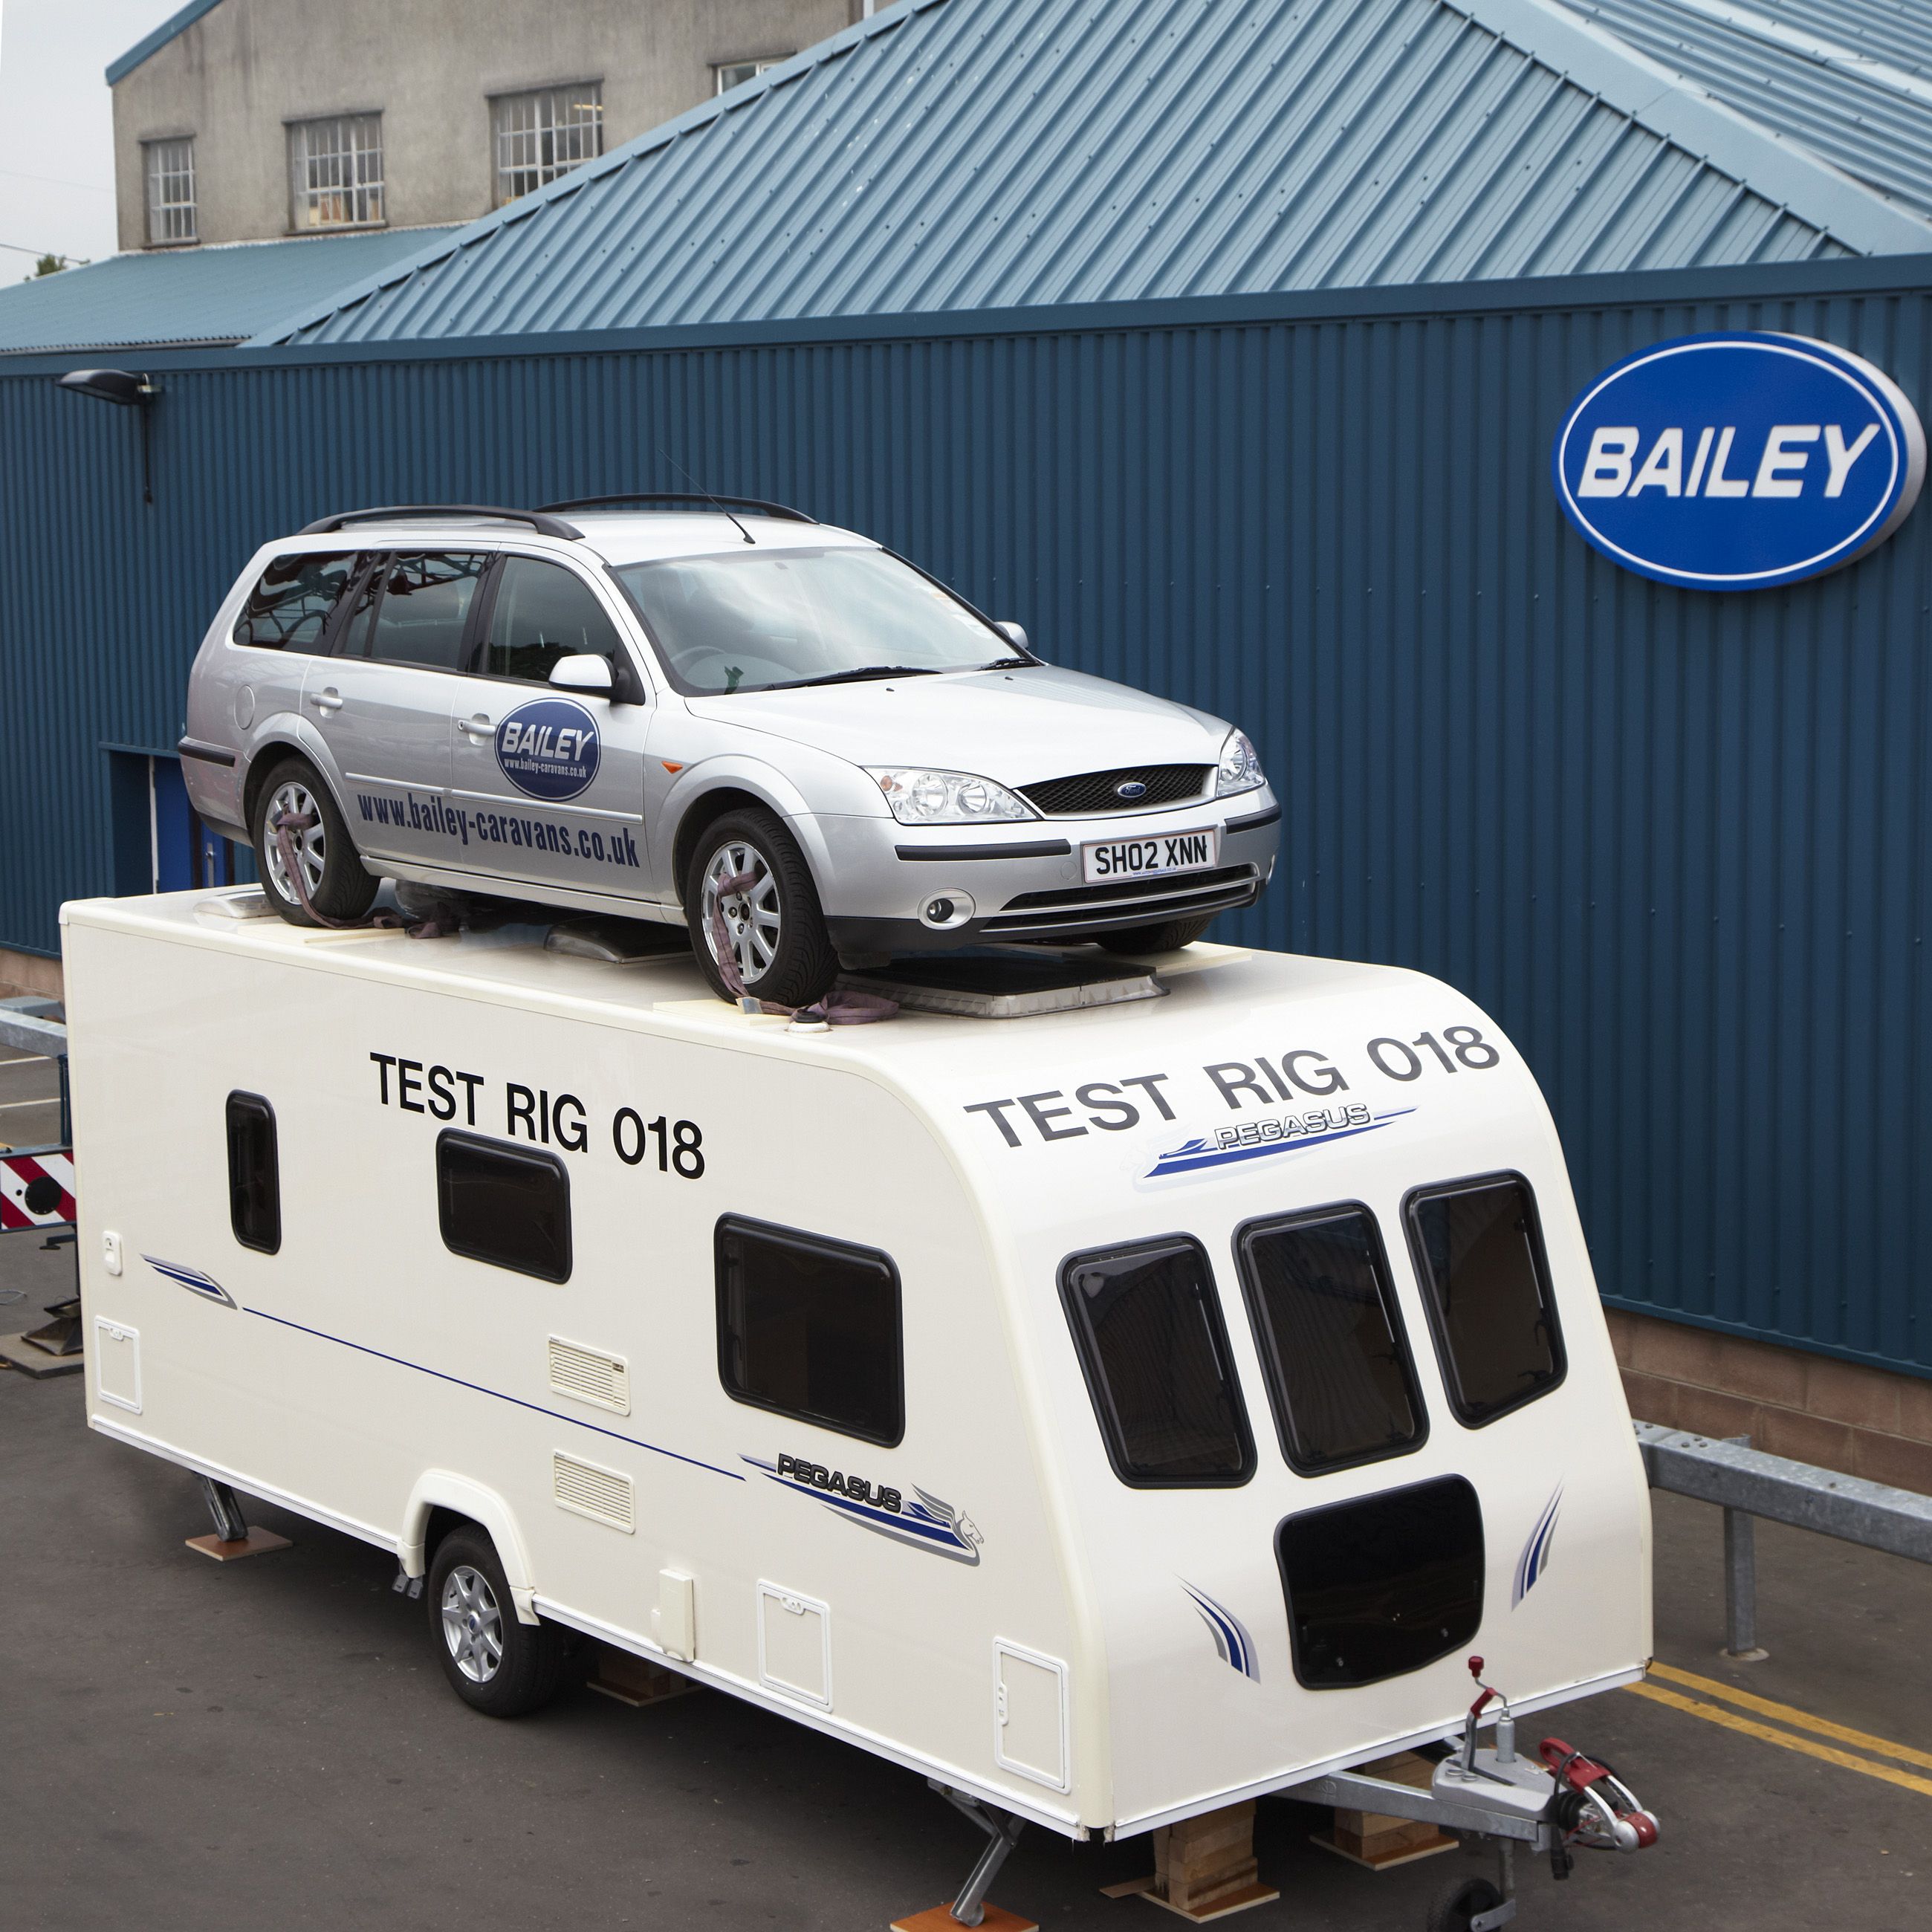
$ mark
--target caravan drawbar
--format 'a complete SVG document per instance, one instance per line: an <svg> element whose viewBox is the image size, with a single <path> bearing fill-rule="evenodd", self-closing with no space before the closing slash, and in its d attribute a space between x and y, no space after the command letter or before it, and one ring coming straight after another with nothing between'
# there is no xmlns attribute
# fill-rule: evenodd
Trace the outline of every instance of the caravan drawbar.
<svg viewBox="0 0 1932 1932"><path fill-rule="evenodd" d="M1532 1075L1495 1022L1447 985L1400 969L1199 946L1156 964L1162 997L1002 1021L910 1011L886 1024L826 1031L721 1004L685 953L620 964L560 953L527 926L437 938L290 926L242 892L77 902L63 912L92 1427L390 1551L427 1592L452 1683L483 1709L521 1708L554 1683L560 1632L584 1633L923 1773L980 1816L1082 1837L1131 1834L1287 1790L1552 1850L1630 1836L1634 1802L1569 1802L1545 1768L1484 1772L1474 1730L1425 1791L1381 1784L1352 1768L1461 1736L1474 1652L1525 1714L1637 1678L1651 1654L1648 1496L1556 1131Z"/></svg>

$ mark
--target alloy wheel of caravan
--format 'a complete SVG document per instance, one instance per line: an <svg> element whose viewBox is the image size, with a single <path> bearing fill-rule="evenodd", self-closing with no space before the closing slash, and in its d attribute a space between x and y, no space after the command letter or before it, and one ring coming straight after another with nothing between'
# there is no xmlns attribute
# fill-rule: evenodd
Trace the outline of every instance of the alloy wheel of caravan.
<svg viewBox="0 0 1932 1932"><path fill-rule="evenodd" d="M748 808L721 817L699 840L687 877L685 900L694 952L712 988L726 999L736 997L721 971L713 914L722 914L727 946L747 994L794 1007L808 1004L828 991L838 969L810 870L795 841L775 814Z"/></svg>
<svg viewBox="0 0 1932 1932"><path fill-rule="evenodd" d="M549 1702L557 1688L567 1638L556 1625L520 1619L494 1544L478 1526L466 1523L452 1529L437 1545L429 1570L427 1600L429 1618L446 1677L459 1697L487 1716L508 1718L524 1715Z"/></svg>
<svg viewBox="0 0 1932 1932"><path fill-rule="evenodd" d="M501 1612L487 1580L473 1568L464 1564L450 1570L441 1594L441 1620L444 1640L456 1667L468 1681L480 1684L490 1682L501 1666L502 1652Z"/></svg>
<svg viewBox="0 0 1932 1932"><path fill-rule="evenodd" d="M286 758L269 772L254 802L251 824L255 857L268 903L286 921L304 926L330 920L350 925L364 918L381 883L367 872L333 797L309 764L299 758ZM302 886L317 918L304 908L274 829L277 819L284 814L314 820L314 824L289 832Z"/></svg>

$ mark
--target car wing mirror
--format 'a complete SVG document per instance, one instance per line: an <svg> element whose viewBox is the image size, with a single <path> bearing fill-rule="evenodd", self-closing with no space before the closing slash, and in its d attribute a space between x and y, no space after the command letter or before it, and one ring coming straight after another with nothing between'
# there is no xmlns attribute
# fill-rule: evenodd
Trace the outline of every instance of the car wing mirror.
<svg viewBox="0 0 1932 1932"><path fill-rule="evenodd" d="M551 688L607 697L613 694L614 681L610 664L605 658L592 654L572 654L560 658L553 668L548 680Z"/></svg>
<svg viewBox="0 0 1932 1932"><path fill-rule="evenodd" d="M1030 645L1026 630L1020 623L1012 620L999 620L994 627L1021 650L1033 656L1039 655Z"/></svg>

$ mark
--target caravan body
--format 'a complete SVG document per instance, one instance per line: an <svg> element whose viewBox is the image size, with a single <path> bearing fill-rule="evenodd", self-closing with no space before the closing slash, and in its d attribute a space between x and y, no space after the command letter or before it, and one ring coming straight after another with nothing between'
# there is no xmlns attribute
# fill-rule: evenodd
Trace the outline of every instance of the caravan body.
<svg viewBox="0 0 1932 1932"><path fill-rule="evenodd" d="M468 1518L493 1538L519 1613L593 1634L1073 1835L1145 1829L1451 1731L1468 1696L1465 1654L1480 1650L1522 1711L1635 1678L1650 1651L1648 1496L1556 1133L1531 1074L1493 1023L1454 990L1412 972L1196 947L1156 999L1006 1022L907 1014L884 1025L810 1033L721 1006L685 957L624 966L558 956L530 928L440 940L303 930L187 896L70 905L66 952L92 1426L381 1546L420 1574L438 1527Z"/></svg>

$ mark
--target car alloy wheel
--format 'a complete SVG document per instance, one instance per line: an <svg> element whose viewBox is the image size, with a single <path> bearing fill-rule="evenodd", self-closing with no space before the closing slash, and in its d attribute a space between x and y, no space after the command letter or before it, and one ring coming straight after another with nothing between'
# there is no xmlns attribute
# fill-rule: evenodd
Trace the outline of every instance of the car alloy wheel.
<svg viewBox="0 0 1932 1932"><path fill-rule="evenodd" d="M280 837L273 830L276 820L284 815L310 818L314 822L302 830L291 830L289 833L304 890L312 903L320 890L327 865L326 828L317 802L307 784L292 778L275 786L267 808L268 836L264 842L269 880L280 896L291 904L301 904L302 895L292 880Z"/></svg>
<svg viewBox="0 0 1932 1932"><path fill-rule="evenodd" d="M440 1615L443 1638L456 1668L472 1684L487 1684L496 1676L503 1660L502 1615L488 1580L473 1568L460 1564L450 1571L441 1593Z"/></svg>
<svg viewBox="0 0 1932 1932"><path fill-rule="evenodd" d="M776 957L782 932L782 916L778 880L765 855L748 842L734 840L719 846L705 867L701 905L701 929L712 958L718 960L714 914L722 905L726 936L742 982L748 988L766 975ZM729 883L734 888L728 893L722 890Z"/></svg>

